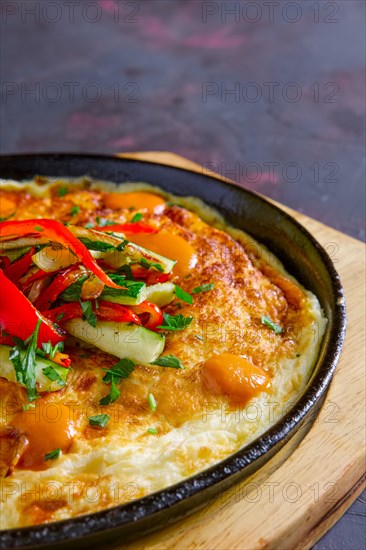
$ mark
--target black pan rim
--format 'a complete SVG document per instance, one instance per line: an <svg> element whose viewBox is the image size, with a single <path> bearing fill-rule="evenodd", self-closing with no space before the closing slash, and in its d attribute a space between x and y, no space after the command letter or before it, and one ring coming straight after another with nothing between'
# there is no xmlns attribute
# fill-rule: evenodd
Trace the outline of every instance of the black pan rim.
<svg viewBox="0 0 366 550"><path fill-rule="evenodd" d="M21 539L22 547L37 545L41 548L49 542L63 542L82 539L85 535L101 534L135 522L140 519L151 517L165 509L216 485L240 472L247 466L271 451L277 443L289 436L305 417L317 402L324 398L337 365L345 337L346 325L346 312L344 291L338 274L328 254L313 236L295 219L258 193L244 188L235 182L224 180L218 176L205 174L205 178L239 189L245 194L254 196L257 200L278 213L286 220L298 229L317 251L330 277L332 285L334 312L333 326L329 336L329 344L322 361L301 396L283 417L250 444L217 464L191 477L165 489L123 505L119 505L97 512L37 526L30 526L0 531L0 536L9 540ZM203 175L188 169L182 168L159 162L129 158L127 152L124 158L111 155L88 153L49 152L45 153L0 155L0 160L4 162L19 162L39 158L45 160L89 159L103 161L111 160L141 163L153 166L159 165L190 174ZM77 527L77 537L70 537L70 531L73 526ZM96 524L92 530L87 522L92 519ZM83 533L83 525L88 528Z"/></svg>

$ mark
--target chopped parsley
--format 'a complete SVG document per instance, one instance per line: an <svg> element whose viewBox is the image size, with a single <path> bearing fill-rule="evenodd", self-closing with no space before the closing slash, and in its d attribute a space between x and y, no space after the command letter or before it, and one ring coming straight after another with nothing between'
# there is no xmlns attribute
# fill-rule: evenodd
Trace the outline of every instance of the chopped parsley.
<svg viewBox="0 0 366 550"><path fill-rule="evenodd" d="M43 374L50 380L53 382L57 382L58 386L62 387L65 386L66 382L65 381L53 366L49 366L47 367L42 369Z"/></svg>
<svg viewBox="0 0 366 550"><path fill-rule="evenodd" d="M55 353L60 352L62 352L64 348L64 343L60 342L56 344L53 346L50 341L46 343L42 343L42 347L45 353L51 359L55 358L54 357ZM65 315L65 313L63 313L59 315ZM59 320L58 317L57 320Z"/></svg>
<svg viewBox="0 0 366 550"><path fill-rule="evenodd" d="M186 292L177 285L175 285L175 294L177 298L189 304L191 304L193 303L193 299L191 295L190 294Z"/></svg>
<svg viewBox="0 0 366 550"><path fill-rule="evenodd" d="M89 417L89 425L96 427L104 428L110 420L110 416L107 414L101 414Z"/></svg>
<svg viewBox="0 0 366 550"><path fill-rule="evenodd" d="M178 369L183 369L185 368L180 360L176 357L172 355L169 355L165 356L160 356L159 358L149 364Z"/></svg>
<svg viewBox="0 0 366 550"><path fill-rule="evenodd" d="M157 404L153 394L151 393L149 393L148 398L148 403L151 411L154 412L155 412L157 408Z"/></svg>
<svg viewBox="0 0 366 550"><path fill-rule="evenodd" d="M197 294L209 291L213 289L215 285L215 283L209 283L207 284L203 284L195 288L191 291L195 294Z"/></svg>
<svg viewBox="0 0 366 550"><path fill-rule="evenodd" d="M80 278L77 282L73 283L63 291L59 298L61 298L66 301L79 301L81 296L81 289L83 284L88 277L89 276L85 276Z"/></svg>
<svg viewBox="0 0 366 550"><path fill-rule="evenodd" d="M105 287L100 297L103 299L110 296L116 296L132 298L138 298L142 291L146 287L145 283L141 282L131 281L125 280L124 276L119 276L113 275L112 280L116 283L127 288L118 289L110 287Z"/></svg>
<svg viewBox="0 0 366 550"><path fill-rule="evenodd" d="M11 349L9 357L13 364L17 381L26 387L28 400L32 401L38 397L38 392L36 386L36 356L38 335L42 321L39 319L36 324L35 330L29 338L24 342L23 346L27 346L25 353L21 353L23 348L18 345L15 346Z"/></svg>
<svg viewBox="0 0 366 550"><path fill-rule="evenodd" d="M100 405L108 405L114 402L119 398L120 394L120 392L116 385L113 376L112 378L111 385L109 394L108 394L102 398L99 402Z"/></svg>
<svg viewBox="0 0 366 550"><path fill-rule="evenodd" d="M141 221L142 217L142 214L140 213L136 213L131 220L131 223L135 223Z"/></svg>
<svg viewBox="0 0 366 550"><path fill-rule="evenodd" d="M74 205L70 210L70 216L72 216L77 215L80 211L80 207L78 205Z"/></svg>
<svg viewBox="0 0 366 550"><path fill-rule="evenodd" d="M96 328L97 318L92 308L92 305L90 301L83 302L81 301L79 302L83 311L83 319L87 321L93 328Z"/></svg>
<svg viewBox="0 0 366 550"><path fill-rule="evenodd" d="M147 430L147 434L148 433L152 435L157 435L158 433L158 432L157 428L153 427L149 427Z"/></svg>
<svg viewBox="0 0 366 550"><path fill-rule="evenodd" d="M24 404L22 408L25 411L33 409L35 409L35 404L33 403L26 403L28 404Z"/></svg>
<svg viewBox="0 0 366 550"><path fill-rule="evenodd" d="M65 316L65 312L63 312L59 313L56 317L56 321L58 322L61 321L64 317Z"/></svg>
<svg viewBox="0 0 366 550"><path fill-rule="evenodd" d="M109 220L105 218L100 218L98 215L96 218L96 221L99 227L104 227L109 226L116 225L116 222Z"/></svg>
<svg viewBox="0 0 366 550"><path fill-rule="evenodd" d="M163 267L160 263L150 262L148 261L144 258L143 257L140 261L140 265L145 268L148 269L153 268L162 273L164 272L164 268Z"/></svg>
<svg viewBox="0 0 366 550"><path fill-rule="evenodd" d="M163 312L164 325L158 326L157 328L165 330L169 330L173 331L185 329L192 321L194 317L184 317L182 314L172 315Z"/></svg>
<svg viewBox="0 0 366 550"><path fill-rule="evenodd" d="M124 265L118 269L119 273L122 273L126 275L126 278L132 281L135 281L135 278L132 272L132 270L130 266L128 265ZM110 277L113 274L109 274Z"/></svg>
<svg viewBox="0 0 366 550"><path fill-rule="evenodd" d="M9 215L4 217L0 217L0 222L3 222L8 220L14 216L16 211L13 212Z"/></svg>
<svg viewBox="0 0 366 550"><path fill-rule="evenodd" d="M279 334L283 332L283 328L281 327L270 319L270 317L266 316L262 316L261 318L261 322L265 325L272 329L276 334Z"/></svg>
<svg viewBox="0 0 366 550"><path fill-rule="evenodd" d="M68 187L66 185L62 185L64 186L58 188L57 193L59 197L64 197L69 191Z"/></svg>
<svg viewBox="0 0 366 550"><path fill-rule="evenodd" d="M123 251L125 248L128 243L129 245L129 241L126 239L125 239L120 242L120 244L115 248L117 252L118 251ZM116 237L116 238L120 238L121 237L113 233L110 233L110 235Z"/></svg>
<svg viewBox="0 0 366 550"><path fill-rule="evenodd" d="M111 383L110 390L109 394L102 398L99 403L101 405L108 405L112 403L118 399L120 395L120 392L116 385L118 383L123 379L127 378L131 374L135 368L135 363L131 360L127 358L123 358L115 365L109 369L103 369L107 371L105 375L102 380L106 383Z"/></svg>
<svg viewBox="0 0 366 550"><path fill-rule="evenodd" d="M98 251L104 252L114 250L119 248L117 247L116 247L110 243L108 243L101 241L96 241L89 239L85 237L79 237L79 239L89 250Z"/></svg>
<svg viewBox="0 0 366 550"><path fill-rule="evenodd" d="M58 448L48 453L44 456L44 460L46 461L50 460L54 460L58 458L59 458L60 454L62 453L61 448Z"/></svg>
<svg viewBox="0 0 366 550"><path fill-rule="evenodd" d="M115 365L109 369L103 369L107 372L103 378L103 382L108 383L114 380L118 383L123 379L127 378L135 369L135 363L131 360L127 358L122 359Z"/></svg>
<svg viewBox="0 0 366 550"><path fill-rule="evenodd" d="M59 187L57 193L59 197L64 197L68 192L68 187L66 186L61 186L63 187Z"/></svg>
<svg viewBox="0 0 366 550"><path fill-rule="evenodd" d="M110 273L109 275L112 280L117 284L124 287L119 289L105 286L100 298L103 299L109 296L122 296L126 297L137 298L145 286L145 283L126 279L124 275L115 273ZM88 277L83 277L78 281L71 284L68 288L64 290L60 296L60 298L68 302L79 301L81 297L81 291L83 283ZM129 267L128 265L123 267Z"/></svg>
<svg viewBox="0 0 366 550"><path fill-rule="evenodd" d="M36 231L41 232L45 229L43 227L39 225L35 225L34 228Z"/></svg>

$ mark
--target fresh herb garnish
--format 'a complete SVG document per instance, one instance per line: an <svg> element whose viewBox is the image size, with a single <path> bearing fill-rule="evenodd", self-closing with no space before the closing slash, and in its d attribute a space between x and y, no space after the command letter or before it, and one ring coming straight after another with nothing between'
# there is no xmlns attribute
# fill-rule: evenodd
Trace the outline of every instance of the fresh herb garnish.
<svg viewBox="0 0 366 550"><path fill-rule="evenodd" d="M111 382L110 391L107 395L100 400L99 405L107 405L112 403L117 400L120 395L120 392L116 385L118 383L123 379L127 378L131 374L135 368L135 363L131 360L127 358L122 358L119 362L109 369L103 369L107 371L103 378L103 382L107 383Z"/></svg>
<svg viewBox="0 0 366 550"><path fill-rule="evenodd" d="M65 312L62 312L57 315L56 316L56 321L58 322L62 320L65 315Z"/></svg>
<svg viewBox="0 0 366 550"><path fill-rule="evenodd" d="M279 334L283 332L283 328L281 327L270 319L270 317L266 316L262 316L261 318L261 322L265 325L272 329L276 334Z"/></svg>
<svg viewBox="0 0 366 550"><path fill-rule="evenodd" d="M26 351L24 355L21 352L22 348L17 345L11 349L9 357L13 364L16 375L17 381L26 387L28 400L32 401L38 397L38 392L36 386L36 355L38 335L42 321L39 319L36 324L35 330L32 334L24 343L27 347Z"/></svg>
<svg viewBox="0 0 366 550"><path fill-rule="evenodd" d="M96 251L100 251L104 252L114 250L118 248L109 243L104 242L100 241L94 241L88 238L84 237L79 237L79 240L90 250Z"/></svg>
<svg viewBox="0 0 366 550"><path fill-rule="evenodd" d="M148 261L144 258L143 257L140 261L140 265L145 268L148 269L153 268L160 272L164 272L164 270L163 266L159 263L151 262Z"/></svg>
<svg viewBox="0 0 366 550"><path fill-rule="evenodd" d="M105 287L101 295L101 299L110 296L121 296L133 298L138 298L141 292L145 287L145 283L141 282L127 280L124 275L119 274L115 273L110 273L109 275L112 280L120 286L125 287L119 289L109 287Z"/></svg>
<svg viewBox="0 0 366 550"><path fill-rule="evenodd" d="M177 298L189 304L191 304L193 303L193 299L191 295L183 290L182 288L177 285L175 285L175 294Z"/></svg>
<svg viewBox="0 0 366 550"><path fill-rule="evenodd" d="M81 301L79 302L83 311L83 319L87 321L93 328L96 328L97 318L92 308L92 305L90 301L86 301L86 302Z"/></svg>
<svg viewBox="0 0 366 550"><path fill-rule="evenodd" d="M0 217L0 222L3 222L8 220L14 216L16 212L15 210L14 212L13 212L9 215L4 217Z"/></svg>
<svg viewBox="0 0 366 550"><path fill-rule="evenodd" d="M126 278L132 281L135 281L135 278L132 272L132 270L130 266L128 265L124 265L118 269L119 273L122 273L126 275ZM111 275L110 273L109 277Z"/></svg>
<svg viewBox="0 0 366 550"><path fill-rule="evenodd" d="M104 369L106 373L102 380L107 384L113 380L117 383L126 378L134 371L135 367L135 363L131 360L127 358L122 358L119 362L109 369Z"/></svg>
<svg viewBox="0 0 366 550"><path fill-rule="evenodd" d="M61 188L60 186L57 192L58 196L60 197L64 197L68 192L68 187L66 186L62 186Z"/></svg>
<svg viewBox="0 0 366 550"><path fill-rule="evenodd" d="M65 386L66 382L65 381L56 370L53 366L49 366L47 367L42 369L43 374L50 380L53 382L57 382L58 386L62 387Z"/></svg>
<svg viewBox="0 0 366 550"><path fill-rule="evenodd" d="M35 404L33 403L26 403L28 404L24 404L22 408L25 411L33 409L35 409Z"/></svg>
<svg viewBox="0 0 366 550"><path fill-rule="evenodd" d="M44 460L46 461L50 460L54 460L58 458L59 458L60 454L62 453L61 448L58 448L48 453L44 456Z"/></svg>
<svg viewBox="0 0 366 550"><path fill-rule="evenodd" d="M147 430L147 433L154 435L158 434L158 432L157 428L153 427L149 427Z"/></svg>
<svg viewBox="0 0 366 550"><path fill-rule="evenodd" d="M42 343L42 347L46 355L48 355L50 359L54 358L55 353L60 352L62 352L64 348L64 344L63 342L59 342L53 346L50 341L46 343ZM62 314L65 315L65 313Z"/></svg>
<svg viewBox="0 0 366 550"><path fill-rule="evenodd" d="M93 416L89 417L89 424L94 427L99 427L104 428L107 424L111 417L107 414L100 414Z"/></svg>
<svg viewBox="0 0 366 550"><path fill-rule="evenodd" d="M113 376L111 382L110 390L109 394L108 394L99 401L100 406L101 405L108 405L114 402L119 398L120 394L120 392L116 385Z"/></svg>
<svg viewBox="0 0 366 550"><path fill-rule="evenodd" d="M131 223L135 223L141 221L142 217L142 214L140 213L136 213L131 220Z"/></svg>
<svg viewBox="0 0 366 550"><path fill-rule="evenodd" d="M203 284L195 288L191 291L195 294L201 293L209 291L213 289L215 285L215 283L210 283L206 284Z"/></svg>
<svg viewBox="0 0 366 550"><path fill-rule="evenodd" d="M88 278L88 276L84 276L79 279L79 280L72 284L64 290L60 296L60 298L66 301L79 301L81 296L81 289L83 284Z"/></svg>
<svg viewBox="0 0 366 550"><path fill-rule="evenodd" d="M184 317L182 314L172 315L163 312L164 325L158 326L157 328L165 330L169 330L173 331L185 329L192 321L194 317Z"/></svg>
<svg viewBox="0 0 366 550"><path fill-rule="evenodd" d="M116 251L123 251L125 248L128 243L129 245L129 241L126 239L125 239L117 246L115 247ZM116 237L116 238L120 238L119 236L112 233L109 234Z"/></svg>
<svg viewBox="0 0 366 550"><path fill-rule="evenodd" d="M70 210L70 216L72 216L77 215L80 211L80 207L78 205L74 205Z"/></svg>
<svg viewBox="0 0 366 550"><path fill-rule="evenodd" d="M155 412L157 408L157 404L153 394L151 393L149 393L148 398L148 403L151 411L154 412Z"/></svg>
<svg viewBox="0 0 366 550"><path fill-rule="evenodd" d="M178 358L173 355L169 355L165 356L161 356L153 362L149 364L178 369L185 369L185 368L182 363Z"/></svg>
<svg viewBox="0 0 366 550"><path fill-rule="evenodd" d="M116 225L116 222L109 220L105 218L100 218L98 215L96 218L97 225L100 227L104 227L109 226Z"/></svg>
<svg viewBox="0 0 366 550"><path fill-rule="evenodd" d="M36 231L40 232L44 231L44 228L43 227L39 225L35 225L34 228Z"/></svg>

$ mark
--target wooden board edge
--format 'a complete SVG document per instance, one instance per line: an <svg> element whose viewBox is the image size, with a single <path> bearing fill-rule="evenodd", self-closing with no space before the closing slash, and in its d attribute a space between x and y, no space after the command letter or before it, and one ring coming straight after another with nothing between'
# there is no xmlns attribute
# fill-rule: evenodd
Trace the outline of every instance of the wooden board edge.
<svg viewBox="0 0 366 550"><path fill-rule="evenodd" d="M281 546L287 548L296 548L300 550L306 550L314 544L336 523L365 487L364 470L364 462L360 460L361 454L359 454L357 459L353 464L352 469L345 472L340 481L343 493L336 505L322 508L323 514L316 522L300 528L301 536L292 540L293 545ZM360 260L364 253L365 247L364 243L339 231L271 199L263 197L291 215L311 231L315 229L325 235L330 231L333 239L338 239L346 248L350 245ZM204 173L224 181L231 181L216 174L205 171L203 167L174 153L145 151L134 153L124 153L118 156L149 162L159 163L200 173ZM173 532L169 527L154 535L148 536L140 541L144 548L172 548L171 543L177 540L172 538ZM279 544L285 542L286 532L279 529L274 539L264 541L262 546L260 540L255 548L280 548ZM186 523L188 532L192 526L192 520L187 518L181 522ZM160 545L156 544L160 533ZM198 544L197 548L204 548ZM232 548L239 548L239 546L232 546ZM292 523L290 519L290 528Z"/></svg>
<svg viewBox="0 0 366 550"><path fill-rule="evenodd" d="M332 509L324 514L320 519L317 524L313 526L304 540L304 544L300 546L298 550L308 550L326 534L337 522L345 513L366 487L366 472L362 476L336 504Z"/></svg>

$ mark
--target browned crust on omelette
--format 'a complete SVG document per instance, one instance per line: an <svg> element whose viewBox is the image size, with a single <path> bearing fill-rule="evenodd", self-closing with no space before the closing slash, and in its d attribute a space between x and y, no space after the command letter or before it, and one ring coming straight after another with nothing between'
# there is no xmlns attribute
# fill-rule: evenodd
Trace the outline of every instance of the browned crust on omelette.
<svg viewBox="0 0 366 550"><path fill-rule="evenodd" d="M70 414L77 425L77 434L68 453L78 452L78 440L84 440L96 448L114 438L122 446L137 437L142 443L152 422L147 397L151 391L159 404L152 423L158 428L160 437L192 418L199 417L209 404L230 408L230 403L226 396L214 395L202 384L201 365L214 353L228 352L243 356L273 377L273 365L279 361L293 358L301 352L299 345L302 329L312 321L305 294L299 286L252 253L247 254L242 244L234 240L229 234L202 221L197 214L178 206L168 206L162 214L144 214L143 220L160 229L164 229L185 239L193 246L198 256L197 267L179 284L188 294L199 285L215 282L213 291L195 295L193 305L183 304L179 311L173 302L165 311L194 317L194 321L184 331L167 334L164 355L172 354L180 358L187 369L183 370L138 366L131 376L120 384L121 397L113 404L101 407L98 402L106 393L106 386L102 381L105 369L115 364L116 358L94 348L91 354L75 340L66 348L72 359L73 369L66 387L59 391L43 395L39 399L40 404L63 403L70 407ZM124 223L131 218L129 210L111 210L104 207L104 191L93 189L73 189L70 185L68 194L59 198L55 189L48 198L35 198L29 193L4 191L3 195L17 203L16 219L43 217L69 222L71 206L77 205L81 209L72 219L73 224L84 226L88 222L95 222L96 216ZM21 515L28 518L27 522L38 523L52 520L56 511L68 506L64 495L57 499L35 500L28 496L21 504ZM2 421L3 425L11 425L12 416L26 403L25 390L0 378ZM112 417L105 429L92 428L88 423L88 417L103 412ZM276 334L261 322L262 315L268 316L284 329L282 334ZM115 504L109 494L105 494L91 507L95 510ZM99 482L99 475L79 475L80 483ZM203 461L211 455L210 448L203 446L199 454ZM196 467L187 456L187 468L194 472ZM142 490L135 493L134 498L143 494ZM288 394L295 389L289 386Z"/></svg>

